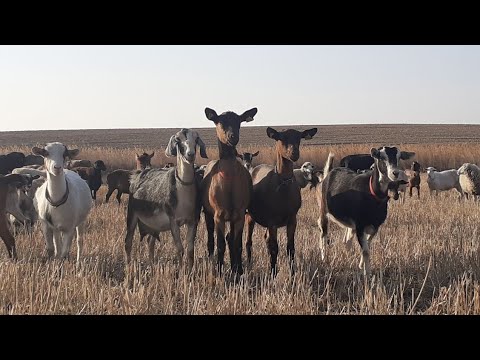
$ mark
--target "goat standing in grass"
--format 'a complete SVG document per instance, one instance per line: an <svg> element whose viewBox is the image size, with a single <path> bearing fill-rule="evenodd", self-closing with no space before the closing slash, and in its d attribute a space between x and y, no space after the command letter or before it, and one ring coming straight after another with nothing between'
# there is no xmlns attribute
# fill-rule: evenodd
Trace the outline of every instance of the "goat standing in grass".
<svg viewBox="0 0 480 360"><path fill-rule="evenodd" d="M219 270L223 268L225 248L225 232L226 222L230 222L230 229L228 239L231 267L232 271L238 276L243 273L242 258L242 241L246 210L250 202L252 187L252 180L249 172L236 158L237 154L236 147L239 141L240 126L243 121L252 122L258 108L253 108L240 115L230 111L225 112L219 115L212 109L206 107L205 112L207 118L215 124L217 133L219 153L219 160L213 160L207 165L201 185L201 194L208 236L207 244L209 256L213 258L214 248L214 232L216 232L218 253L217 260Z"/></svg>
<svg viewBox="0 0 480 360"><path fill-rule="evenodd" d="M246 169L250 172L253 168L252 166L253 160L254 157L258 156L259 152L258 150L257 152L253 153L245 152L242 154L237 154L237 158L238 156L242 161L242 162Z"/></svg>
<svg viewBox="0 0 480 360"><path fill-rule="evenodd" d="M379 227L383 224L387 216L388 192L392 182L404 181L398 179L400 172L398 165L400 159L407 160L416 154L412 152L401 151L396 147L371 148L371 155L374 160L373 171L362 174L358 174L350 169L338 167L330 170L334 154L330 154L324 168L324 178L320 186L317 190L317 200L320 210L320 216L318 220L318 225L321 231L321 257L325 259L328 230L328 219L347 229L343 239L349 245L355 233L362 250L362 254L359 266L366 276L370 274L370 256L369 243L378 231Z"/></svg>
<svg viewBox="0 0 480 360"><path fill-rule="evenodd" d="M20 210L18 201L12 202L12 195L17 195L17 187L28 185L27 177L25 175L15 174L11 174L6 176L0 176L0 236L3 240L10 258L17 259L15 240L8 228L7 219L7 212L14 215L22 221L28 221Z"/></svg>
<svg viewBox="0 0 480 360"><path fill-rule="evenodd" d="M69 150L64 144L57 142L47 144L44 148L33 147L32 154L43 156L46 170L46 182L39 187L35 194L34 204L43 228L43 232L46 243L47 254L50 258L55 254L57 258L64 259L68 257L73 239L76 231L77 245L77 261L79 261L83 250L83 239L85 228L85 222L93 204L89 186L78 174L65 168L66 159L74 157L79 153L79 149Z"/></svg>
<svg viewBox="0 0 480 360"><path fill-rule="evenodd" d="M195 130L183 129L171 137L165 152L167 156L177 156L177 166L167 169L146 169L130 176L130 192L127 210L127 233L125 239L125 250L127 263L131 262L132 241L137 223L144 223L143 230L152 233L158 233L170 230L176 246L179 263L182 264L184 250L180 235L180 226L187 224L187 248L188 266L189 272L192 268L194 260L194 245L201 208L197 196L197 187L195 179L194 164L196 153L196 146L199 145L201 157L207 158L205 145ZM155 238L149 236L149 259L153 264Z"/></svg>
<svg viewBox="0 0 480 360"><path fill-rule="evenodd" d="M299 147L301 139L310 139L317 133L317 128L301 131L290 129L279 132L272 128L267 127L267 136L276 141L276 166L262 164L255 167L252 171L253 187L252 200L248 209L247 220L248 234L246 246L248 262L251 263L252 234L256 222L268 229L267 240L267 245L270 256L272 273L275 274L277 270L276 266L278 251L278 245L277 232L278 228L286 226L287 238L287 253L289 257L291 268L293 272L295 250L294 245L294 239L297 222L297 213L301 206L301 200L300 187L294 176L293 163L299 159L300 155Z"/></svg>

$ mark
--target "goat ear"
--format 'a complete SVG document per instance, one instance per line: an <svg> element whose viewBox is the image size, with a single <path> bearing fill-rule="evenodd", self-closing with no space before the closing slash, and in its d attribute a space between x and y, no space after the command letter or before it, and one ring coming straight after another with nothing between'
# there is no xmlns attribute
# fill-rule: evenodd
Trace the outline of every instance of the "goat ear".
<svg viewBox="0 0 480 360"><path fill-rule="evenodd" d="M305 140L310 140L317 132L317 128L313 128L308 130L303 131L302 136Z"/></svg>
<svg viewBox="0 0 480 360"><path fill-rule="evenodd" d="M48 155L48 151L43 148L35 147L33 147L32 150L32 154L37 155L44 157L47 157Z"/></svg>
<svg viewBox="0 0 480 360"><path fill-rule="evenodd" d="M371 151L370 152L372 157L378 159L380 159L380 152L379 150L375 148L371 148Z"/></svg>
<svg viewBox="0 0 480 360"><path fill-rule="evenodd" d="M241 120L242 121L249 122L254 120L253 118L256 114L258 110L256 109L258 108L253 108L251 109L246 111L240 116Z"/></svg>
<svg viewBox="0 0 480 360"><path fill-rule="evenodd" d="M415 155L415 152L413 152L401 151L400 158L400 159L404 160L408 160L409 159Z"/></svg>
<svg viewBox="0 0 480 360"><path fill-rule="evenodd" d="M202 141L200 137L199 138L198 136L196 141L200 148L200 154L202 158L208 158L206 151L206 147L204 142Z"/></svg>
<svg viewBox="0 0 480 360"><path fill-rule="evenodd" d="M79 154L80 150L78 149L68 150L66 147L66 153L65 155L71 159L75 157Z"/></svg>
<svg viewBox="0 0 480 360"><path fill-rule="evenodd" d="M205 108L205 112L207 119L208 119L216 123L217 121L218 116L215 110L211 109L207 107Z"/></svg>
<svg viewBox="0 0 480 360"><path fill-rule="evenodd" d="M155 153L154 151L149 155L150 158L154 158L153 157Z"/></svg>
<svg viewBox="0 0 480 360"><path fill-rule="evenodd" d="M135 156L136 154L136 159L138 160L140 156L136 153Z"/></svg>
<svg viewBox="0 0 480 360"><path fill-rule="evenodd" d="M258 150L257 152L253 153L252 156L253 157L258 156L259 152Z"/></svg>
<svg viewBox="0 0 480 360"><path fill-rule="evenodd" d="M176 135L172 135L165 151L166 156L170 157L178 155L177 154L177 146Z"/></svg>
<svg viewBox="0 0 480 360"><path fill-rule="evenodd" d="M275 140L279 140L279 136L277 131L274 129L270 127L267 127L266 132L268 137L271 138Z"/></svg>

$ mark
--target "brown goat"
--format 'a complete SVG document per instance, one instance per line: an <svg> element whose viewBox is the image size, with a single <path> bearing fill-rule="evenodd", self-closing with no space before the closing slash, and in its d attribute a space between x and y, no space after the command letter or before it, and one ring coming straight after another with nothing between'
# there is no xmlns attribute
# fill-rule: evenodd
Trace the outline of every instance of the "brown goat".
<svg viewBox="0 0 480 360"><path fill-rule="evenodd" d="M136 154L136 164L137 170L129 171L131 170L118 169L111 172L107 175L106 179L108 190L106 196L105 202L108 203L110 197L115 190L117 190L117 194L116 197L119 205L121 202L121 198L122 194L129 194L130 182L130 174L141 171L147 168L151 168L151 159L154 155L154 151L150 155L145 152L141 155Z"/></svg>
<svg viewBox="0 0 480 360"><path fill-rule="evenodd" d="M247 216L248 235L246 245L248 262L251 263L252 234L256 222L268 229L267 245L270 256L272 273L276 275L276 268L278 249L277 231L279 227L287 227L287 253L289 257L292 271L294 263L294 239L297 222L296 215L301 206L301 195L299 185L296 181L293 170L293 163L299 159L300 155L299 147L301 139L311 139L317 132L317 128L301 131L291 129L278 132L268 126L266 135L276 141L276 166L262 164L255 167L252 171L253 188L252 199Z"/></svg>
<svg viewBox="0 0 480 360"><path fill-rule="evenodd" d="M252 187L252 182L250 174L240 162L236 160L236 146L239 140L240 124L244 121L252 121L257 111L257 107L246 111L241 115L228 111L219 115L212 109L206 107L205 112L207 118L215 123L218 141L219 155L219 160L212 161L207 165L201 185L201 194L208 236L207 246L210 258L214 252L214 231L216 231L217 239L217 249L218 255L217 260L219 271L223 268L225 248L225 223L230 221L230 235L228 241L232 271L239 275L243 274L242 261L242 237L246 210L250 202Z"/></svg>
<svg viewBox="0 0 480 360"><path fill-rule="evenodd" d="M0 177L0 236L4 242L7 249L8 255L11 258L16 259L17 257L16 249L15 244L15 240L12 234L10 233L7 222L7 199L11 191L15 191L18 190L14 187L23 186L27 186L28 184L27 178L23 175L17 174L12 174Z"/></svg>
<svg viewBox="0 0 480 360"><path fill-rule="evenodd" d="M142 170L147 168L151 168L151 158L154 156L155 152L150 153L152 154L148 154L145 152L141 155L136 154L136 162L137 170Z"/></svg>
<svg viewBox="0 0 480 360"><path fill-rule="evenodd" d="M420 172L420 165L417 161L413 161L411 165L411 169L404 170L409 179L409 191L410 197L412 197L412 193L414 186L417 190L417 194L419 199L420 197L420 185L421 181Z"/></svg>

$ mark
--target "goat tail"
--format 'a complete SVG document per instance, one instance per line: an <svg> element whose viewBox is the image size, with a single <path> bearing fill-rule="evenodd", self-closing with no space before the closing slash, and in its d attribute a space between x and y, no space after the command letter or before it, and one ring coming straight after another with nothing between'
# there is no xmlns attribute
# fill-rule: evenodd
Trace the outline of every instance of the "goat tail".
<svg viewBox="0 0 480 360"><path fill-rule="evenodd" d="M323 174L323 178L325 178L327 176L331 169L333 163L334 157L334 153L330 152L328 156L327 160L324 167Z"/></svg>

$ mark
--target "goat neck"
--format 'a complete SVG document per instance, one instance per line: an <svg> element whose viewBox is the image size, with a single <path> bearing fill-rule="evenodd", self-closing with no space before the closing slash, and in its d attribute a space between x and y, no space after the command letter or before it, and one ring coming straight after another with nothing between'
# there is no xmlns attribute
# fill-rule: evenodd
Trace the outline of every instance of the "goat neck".
<svg viewBox="0 0 480 360"><path fill-rule="evenodd" d="M283 181L289 181L287 180L293 179L294 174L293 171L293 163L291 160L284 157L281 154L277 152L276 157L276 165L275 170L282 180Z"/></svg>
<svg viewBox="0 0 480 360"><path fill-rule="evenodd" d="M177 166L175 170L176 174L177 181L183 186L187 186L191 185L195 183L195 174L193 161L192 163L188 163L184 158L180 151L178 151L177 156Z"/></svg>
<svg viewBox="0 0 480 360"><path fill-rule="evenodd" d="M219 158L222 159L231 159L235 160L237 154L235 146L228 145L223 143L219 140L218 139Z"/></svg>
<svg viewBox="0 0 480 360"><path fill-rule="evenodd" d="M369 179L369 192L375 199L379 201L383 201L388 199L388 177L385 176L387 182L384 181L380 182L380 176L378 168L376 164L374 164L373 170L371 175Z"/></svg>
<svg viewBox="0 0 480 360"><path fill-rule="evenodd" d="M57 203L61 201L65 196L67 191L67 187L65 173L64 171L56 177L52 175L47 170L47 183L46 188L52 203Z"/></svg>

